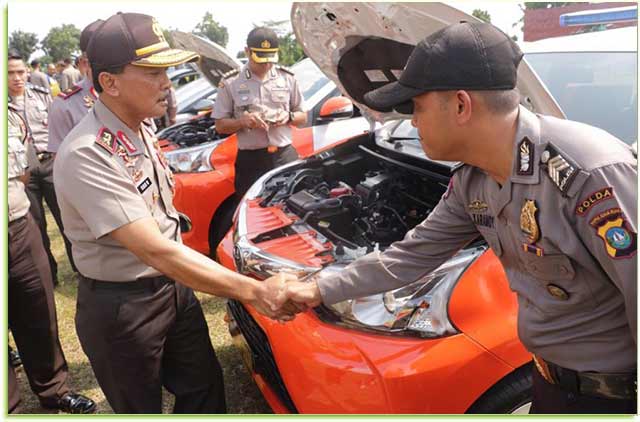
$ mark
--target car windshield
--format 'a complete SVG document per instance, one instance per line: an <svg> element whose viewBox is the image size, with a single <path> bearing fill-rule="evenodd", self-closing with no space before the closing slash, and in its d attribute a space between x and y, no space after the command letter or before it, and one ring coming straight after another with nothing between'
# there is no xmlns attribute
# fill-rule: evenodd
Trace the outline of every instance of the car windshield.
<svg viewBox="0 0 640 422"><path fill-rule="evenodd" d="M568 119L583 122L605 130L627 143L631 144L637 140L637 52L556 52L552 53L528 53L526 59L547 87L566 115Z"/></svg>
<svg viewBox="0 0 640 422"><path fill-rule="evenodd" d="M327 84L329 80L310 59L305 59L291 66L291 71L293 71L300 86L303 97L307 102L314 94Z"/></svg>
<svg viewBox="0 0 640 422"><path fill-rule="evenodd" d="M200 78L196 80L180 87L176 91L177 112L180 113L187 109L197 101L203 98L208 98L216 91L206 78Z"/></svg>

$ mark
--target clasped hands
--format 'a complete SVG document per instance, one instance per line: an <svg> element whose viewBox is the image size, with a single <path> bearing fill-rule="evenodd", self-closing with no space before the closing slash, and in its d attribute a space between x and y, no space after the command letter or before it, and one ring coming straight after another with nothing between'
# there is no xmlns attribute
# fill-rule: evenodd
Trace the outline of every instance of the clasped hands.
<svg viewBox="0 0 640 422"><path fill-rule="evenodd" d="M318 306L322 301L318 287L315 281L302 282L294 275L286 273L280 273L262 281L254 299L250 304L259 312L273 319L283 322L289 321L294 319L297 313L302 312L311 307Z"/></svg>

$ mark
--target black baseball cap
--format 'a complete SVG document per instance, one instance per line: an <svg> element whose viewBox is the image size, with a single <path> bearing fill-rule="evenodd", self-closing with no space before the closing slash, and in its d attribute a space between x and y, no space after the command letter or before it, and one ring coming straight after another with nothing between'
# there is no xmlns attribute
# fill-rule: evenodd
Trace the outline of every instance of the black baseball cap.
<svg viewBox="0 0 640 422"><path fill-rule="evenodd" d="M199 56L195 52L171 48L165 38L161 27L153 17L148 15L135 13L119 13L109 18L96 29L88 44L87 51L88 58L92 65L104 68L115 67L129 64L145 67L167 67L198 60Z"/></svg>
<svg viewBox="0 0 640 422"><path fill-rule="evenodd" d="M85 27L81 33L80 38L80 50L86 53L89 42L96 30L104 22L102 19L98 19Z"/></svg>
<svg viewBox="0 0 640 422"><path fill-rule="evenodd" d="M278 53L279 47L277 34L272 29L264 27L257 27L250 32L247 38L247 46L251 52L251 58L258 63L264 63L269 62L274 63L278 63Z"/></svg>
<svg viewBox="0 0 640 422"><path fill-rule="evenodd" d="M412 98L425 92L462 89L469 90L506 90L515 88L517 80L517 68L522 58L523 54L517 44L504 33L491 24L476 22L461 22L446 27L430 35L416 45L398 81L393 82L365 94L365 104L377 111L388 112L393 109L404 114L413 114Z"/></svg>

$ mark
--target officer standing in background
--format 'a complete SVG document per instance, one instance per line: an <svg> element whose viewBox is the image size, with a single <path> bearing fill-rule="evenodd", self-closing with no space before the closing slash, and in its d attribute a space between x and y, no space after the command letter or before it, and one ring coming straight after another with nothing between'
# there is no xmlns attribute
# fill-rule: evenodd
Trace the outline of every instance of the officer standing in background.
<svg viewBox="0 0 640 422"><path fill-rule="evenodd" d="M54 284L57 285L57 263L51 252L43 203L43 197L52 214L63 237L67 254L72 265L71 246L64 232L53 184L53 170L54 154L48 151L48 112L52 100L47 90L37 86L26 84L26 67L22 58L16 50L10 50L8 57L8 85L9 101L25 120L28 134L27 151L30 170L30 177L27 189L31 204L30 210L40 229L44 245L47 252L51 268Z"/></svg>
<svg viewBox="0 0 640 422"><path fill-rule="evenodd" d="M77 300L76 327L80 342L91 364L99 384L115 413L162 413L162 386L176 396L174 413L226 413L222 370L212 347L205 318L192 289L245 301L269 316L280 317L284 314L271 312L271 308L287 277L278 276L259 282L226 269L181 243L179 217L173 205L173 176L156 140L143 119L163 116L167 108L166 91L171 84L165 72L167 67L197 60L197 53L170 48L158 23L151 16L133 13L117 13L96 28L87 49L95 87L100 95L92 110L67 136L58 150L54 172L55 183L67 232L72 242L80 277Z"/></svg>
<svg viewBox="0 0 640 422"><path fill-rule="evenodd" d="M63 62L64 67L61 73L60 82L60 88L61 92L66 93L71 90L74 85L82 79L82 76L79 70L74 67L70 58L65 58Z"/></svg>
<svg viewBox="0 0 640 422"><path fill-rule="evenodd" d="M40 64L39 60L35 59L31 61L32 71L29 80L31 84L44 88L50 92L50 86L47 75L40 70Z"/></svg>
<svg viewBox="0 0 640 422"><path fill-rule="evenodd" d="M223 134L237 134L238 142L238 152L235 165L235 186L236 196L238 201L250 186L263 174L272 169L297 159L297 153L291 145L291 130L290 125L301 126L306 123L306 114L304 110L303 99L299 86L292 72L285 68L275 65L278 61L278 39L274 31L268 28L259 27L253 29L248 35L245 53L249 59L247 64L238 71L233 71L224 76L220 84L212 117L216 120L216 132Z"/></svg>
<svg viewBox="0 0 640 422"><path fill-rule="evenodd" d="M637 162L629 147L610 134L584 124L534 114L518 104L520 95L515 88L521 51L509 37L487 23L459 23L432 34L415 47L398 82L390 83L367 94L364 101L375 110L413 114L413 125L417 127L423 149L431 159L466 163L453 174L449 188L428 218L383 252L375 252L357 260L339 274L305 283L289 283L289 296L310 306L333 303L395 289L424 277L481 234L504 266L511 289L517 293L519 303L518 328L520 340L534 356L532 413L636 413L637 323Z"/></svg>
<svg viewBox="0 0 640 422"><path fill-rule="evenodd" d="M8 108L8 241L8 322L21 357L30 386L43 407L57 409L71 413L94 413L96 406L92 400L71 391L68 384L68 368L59 340L52 280L47 257L37 225L29 212L29 200L25 192L25 183L28 179L25 141L28 135L27 126L19 110L10 102ZM8 378L9 413L15 412L20 401L18 384L13 366L8 365Z"/></svg>
<svg viewBox="0 0 640 422"><path fill-rule="evenodd" d="M61 93L53 102L50 108L49 116L48 139L48 151L55 154L66 135L70 132L91 109L98 98L98 95L93 86L92 76L89 64L86 55L86 51L89 41L95 30L103 21L99 19L86 26L81 34L80 38L81 60L87 68L85 77L67 93Z"/></svg>

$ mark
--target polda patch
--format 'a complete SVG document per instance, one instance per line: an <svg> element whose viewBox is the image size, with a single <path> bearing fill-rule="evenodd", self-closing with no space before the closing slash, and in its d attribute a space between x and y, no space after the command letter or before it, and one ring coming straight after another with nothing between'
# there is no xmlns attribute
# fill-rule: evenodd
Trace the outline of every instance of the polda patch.
<svg viewBox="0 0 640 422"><path fill-rule="evenodd" d="M593 193L583 200L576 206L575 213L580 216L585 215L591 207L603 201L614 198L613 189L612 187L606 187Z"/></svg>

